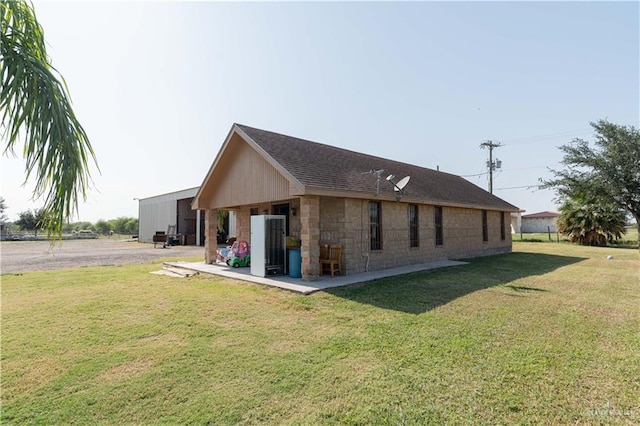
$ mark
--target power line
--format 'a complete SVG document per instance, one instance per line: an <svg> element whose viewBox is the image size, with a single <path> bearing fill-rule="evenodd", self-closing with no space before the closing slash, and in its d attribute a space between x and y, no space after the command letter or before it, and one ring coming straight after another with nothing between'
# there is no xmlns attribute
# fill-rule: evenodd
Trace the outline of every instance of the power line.
<svg viewBox="0 0 640 426"><path fill-rule="evenodd" d="M477 173L479 174L463 175L458 175L461 177L475 177L485 175L489 173L488 170L487 172Z"/></svg>
<svg viewBox="0 0 640 426"><path fill-rule="evenodd" d="M529 167L510 168L506 169L500 169L500 173L504 172L517 171L535 169L545 169L549 167L547 166L531 166ZM486 175L488 175L489 171L479 173L475 174L463 175L457 175L464 178L475 177Z"/></svg>
<svg viewBox="0 0 640 426"><path fill-rule="evenodd" d="M499 190L521 189L525 188L528 189L535 188L535 190L539 190L540 189L540 185L529 185L527 186L518 186L512 187L496 188L496 191Z"/></svg>
<svg viewBox="0 0 640 426"><path fill-rule="evenodd" d="M490 184L489 182L490 193L493 182L492 171L501 168L501 161L497 159L495 163L493 163L492 154L492 150L494 147L505 146L514 146L539 142L546 139L554 139L563 137L578 136L588 134L594 132L593 128L573 130L546 134L510 139L505 143L496 143L490 140L480 144L481 148L489 147L490 159L487 163L488 171L476 174L460 175L459 176L464 178L477 177L489 174ZM523 170L541 168L546 168L549 166L538 166L536 167L532 167L514 168L503 170L504 171ZM524 187L515 187L511 188L499 188L502 189L507 189L526 188ZM634 126L640 124L640 121L630 124Z"/></svg>
<svg viewBox="0 0 640 426"><path fill-rule="evenodd" d="M532 166L528 167L512 168L506 169L502 169L502 172L515 171L525 170L536 169L545 169L549 166Z"/></svg>
<svg viewBox="0 0 640 426"><path fill-rule="evenodd" d="M549 139L554 139L575 136L585 135L593 132L593 129L579 129L581 130L567 131L548 134L516 138L506 142L505 145L512 146L540 142L538 141Z"/></svg>
<svg viewBox="0 0 640 426"><path fill-rule="evenodd" d="M529 136L512 139L506 141L504 145L512 146L533 143L539 142L540 140L554 139L574 136L575 137L590 134L594 132L594 128L586 128L584 129L572 130L540 135ZM635 126L640 124L640 120L631 124Z"/></svg>

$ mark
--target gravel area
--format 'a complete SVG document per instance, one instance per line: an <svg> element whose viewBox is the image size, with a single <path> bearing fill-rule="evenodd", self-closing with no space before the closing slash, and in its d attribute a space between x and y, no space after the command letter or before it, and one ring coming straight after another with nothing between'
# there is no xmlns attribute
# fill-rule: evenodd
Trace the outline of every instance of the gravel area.
<svg viewBox="0 0 640 426"><path fill-rule="evenodd" d="M58 241L52 248L48 241L0 242L0 273L15 273L39 270L56 270L75 267L100 266L111 266L136 263L145 263L152 262L161 258L170 259L194 256L201 256L204 260L204 247L192 246L173 246L162 249L159 244L156 249L152 244L139 243L135 241L103 239L89 239L85 240L70 240Z"/></svg>

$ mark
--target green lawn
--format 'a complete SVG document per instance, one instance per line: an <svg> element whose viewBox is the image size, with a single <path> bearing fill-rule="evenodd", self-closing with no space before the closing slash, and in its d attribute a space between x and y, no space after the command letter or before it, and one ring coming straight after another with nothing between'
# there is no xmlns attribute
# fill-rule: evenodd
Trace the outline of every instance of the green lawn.
<svg viewBox="0 0 640 426"><path fill-rule="evenodd" d="M517 242L549 242L549 241L566 243L570 242L567 236L558 234L554 232L551 233L534 233L512 234L512 241ZM627 229L626 234L619 240L612 244L615 246L622 248L638 248L638 229Z"/></svg>
<svg viewBox="0 0 640 426"><path fill-rule="evenodd" d="M553 243L516 243L512 254L472 260L469 265L391 278L307 296L251 284L202 275L183 280L150 274L159 264L88 268L2 276L2 424L316 424L640 424L640 258L637 250L589 248Z"/></svg>

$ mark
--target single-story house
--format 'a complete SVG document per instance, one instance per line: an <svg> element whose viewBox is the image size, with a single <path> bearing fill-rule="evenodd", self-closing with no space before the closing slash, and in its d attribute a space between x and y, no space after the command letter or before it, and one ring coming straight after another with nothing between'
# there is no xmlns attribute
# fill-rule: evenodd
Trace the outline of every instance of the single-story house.
<svg viewBox="0 0 640 426"><path fill-rule="evenodd" d="M281 214L286 216L286 234L300 240L303 280L313 280L319 276L320 243L343 245L342 272L348 274L445 259L456 259L511 252L512 246L510 232L510 213L519 209L459 176L238 124L234 123L193 201L192 208L205 211L205 261L212 264L216 258L216 247L211 236L216 234L217 209L236 211L237 239L251 241L251 215ZM407 175L411 179L401 192L393 183L400 184Z"/></svg>
<svg viewBox="0 0 640 426"><path fill-rule="evenodd" d="M534 213L522 216L521 223L521 233L532 233L557 232L557 218L560 214L556 212L543 211L543 212Z"/></svg>

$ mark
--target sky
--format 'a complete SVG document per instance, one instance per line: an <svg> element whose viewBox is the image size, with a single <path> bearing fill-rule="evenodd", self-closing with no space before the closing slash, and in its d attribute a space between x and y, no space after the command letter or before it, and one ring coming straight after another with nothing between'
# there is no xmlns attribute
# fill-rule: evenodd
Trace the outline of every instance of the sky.
<svg viewBox="0 0 640 426"><path fill-rule="evenodd" d="M553 177L549 169L561 169L562 152L557 148L576 138L594 140L590 122L605 119L621 125L640 126L640 2L629 2L170 2L35 1L36 16L43 28L52 64L66 79L75 112L91 140L100 167L92 166L93 186L72 222L138 216L138 199L199 186L234 122L382 157L461 175L486 190L488 151L479 147L487 139L502 145L493 151L503 167L494 173L494 194L530 213L557 209L552 190L537 190L538 180ZM9 220L17 220L19 212L42 206L42 200L32 200L33 181L24 182L24 163L18 148L18 157L0 157L0 197L5 198Z"/></svg>

